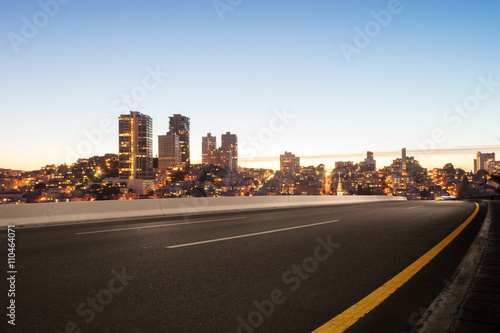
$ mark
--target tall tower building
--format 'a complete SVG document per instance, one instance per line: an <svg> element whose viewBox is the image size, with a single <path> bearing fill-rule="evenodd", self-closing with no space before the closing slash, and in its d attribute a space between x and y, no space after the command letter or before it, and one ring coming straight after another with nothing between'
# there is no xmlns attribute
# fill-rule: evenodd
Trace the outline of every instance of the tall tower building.
<svg viewBox="0 0 500 333"><path fill-rule="evenodd" d="M129 115L119 115L119 177L125 179L153 179L153 151L152 128L152 118L149 116L132 110Z"/></svg>
<svg viewBox="0 0 500 333"><path fill-rule="evenodd" d="M206 137L202 137L202 163L205 165L216 164L215 160L212 159L214 152L217 148L216 141L216 137L211 135L211 133L208 133Z"/></svg>
<svg viewBox="0 0 500 333"><path fill-rule="evenodd" d="M300 172L300 157L296 157L295 155L290 152L285 152L285 154L280 155L280 171L290 176L294 176L296 174Z"/></svg>
<svg viewBox="0 0 500 333"><path fill-rule="evenodd" d="M221 167L225 168L228 170L237 170L238 166L238 149L237 138L236 134L231 134L230 132L226 132L226 134L221 134Z"/></svg>
<svg viewBox="0 0 500 333"><path fill-rule="evenodd" d="M179 136L179 140L181 159L181 164L183 169L185 170L189 169L190 165L190 118L179 114L175 114L169 118L169 131Z"/></svg>
<svg viewBox="0 0 500 333"><path fill-rule="evenodd" d="M403 148L402 151L401 172L404 174L406 174L407 170L407 157L406 148Z"/></svg>
<svg viewBox="0 0 500 333"><path fill-rule="evenodd" d="M179 135L170 132L165 135L158 135L158 169L164 169L177 168L181 166L181 156L179 139Z"/></svg>

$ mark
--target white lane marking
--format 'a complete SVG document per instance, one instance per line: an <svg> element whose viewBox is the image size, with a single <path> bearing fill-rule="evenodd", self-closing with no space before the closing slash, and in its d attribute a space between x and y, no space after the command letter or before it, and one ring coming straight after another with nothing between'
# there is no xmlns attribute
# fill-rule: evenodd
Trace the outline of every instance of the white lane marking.
<svg viewBox="0 0 500 333"><path fill-rule="evenodd" d="M120 231L135 230L150 228L166 227L183 225L203 223L214 222L218 221L233 220L245 219L248 217L235 217L231 218L217 219L197 221L181 223L174 223L158 225L147 226L143 226L124 228L112 229L100 230L76 233L76 235L90 234L110 232Z"/></svg>
<svg viewBox="0 0 500 333"><path fill-rule="evenodd" d="M256 236L266 234L284 231L315 226L330 223L338 222L341 220L331 220L333 221L328 221L311 224L293 227L286 228L267 231L261 232L242 235L227 237L221 238L189 243L175 245L167 246L165 247L170 249L190 246L222 241L241 238Z"/></svg>
<svg viewBox="0 0 500 333"><path fill-rule="evenodd" d="M419 206L415 206L407 208L408 209L412 209L417 208L424 207L424 205L417 205Z"/></svg>

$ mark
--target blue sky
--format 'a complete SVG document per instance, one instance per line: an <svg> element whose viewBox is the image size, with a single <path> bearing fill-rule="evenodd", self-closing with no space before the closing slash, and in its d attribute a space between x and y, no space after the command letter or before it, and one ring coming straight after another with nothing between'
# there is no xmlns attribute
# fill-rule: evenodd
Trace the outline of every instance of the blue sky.
<svg viewBox="0 0 500 333"><path fill-rule="evenodd" d="M70 1L66 4L47 1L2 1L0 5L0 50L2 105L2 123L0 131L0 168L34 169L49 163L63 163L82 152L94 155L118 151L116 104L122 106L121 97L141 89L145 77L153 69L168 73L131 108L153 117L155 154L157 150L157 136L168 131L168 116L178 112L191 117L191 154L194 162L201 160L201 137L209 132L218 137L227 130L237 134L240 142L240 159L255 157L277 157L286 150L300 156L333 155L328 159L302 161L303 165L324 163L330 166L343 155L397 151L406 146L411 153L423 145L437 150L453 147L471 147L500 153L500 85L500 42L500 3L496 1L399 1L310 1L222 0L217 3L230 9L221 14L215 9L213 0L181 1ZM443 166L448 160L470 171L473 157L470 153L453 155L433 153L420 157L425 167ZM478 104L461 114L448 109L473 101L478 88L482 96ZM295 117L274 127L276 112L285 109ZM114 124L110 130L97 136L100 123L109 120ZM369 45L355 43L358 30L368 35ZM357 52L346 58L341 45L356 46ZM242 164L277 168L276 162ZM390 156L379 159L379 167L391 162ZM25 27L26 23L35 25L36 33ZM249 142L258 137L258 149ZM386 20L377 22L374 12ZM437 129L440 140L431 138ZM84 133L94 133L89 140Z"/></svg>

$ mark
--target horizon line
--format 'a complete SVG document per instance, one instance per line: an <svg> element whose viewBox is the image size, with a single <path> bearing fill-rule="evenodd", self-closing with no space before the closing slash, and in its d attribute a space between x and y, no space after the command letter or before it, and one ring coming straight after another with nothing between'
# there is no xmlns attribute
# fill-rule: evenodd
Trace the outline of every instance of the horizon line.
<svg viewBox="0 0 500 333"><path fill-rule="evenodd" d="M500 150L500 145L491 145L487 146L480 146L470 147L464 146L426 150L407 150L407 154L424 155L434 155L446 153L451 154L473 154L483 149L488 150ZM357 157L366 154L367 151L356 153L334 154L308 155L296 156L302 159L329 159L343 157ZM247 163L252 162L273 162L280 157L268 157L258 157L240 158L239 162ZM401 149L397 151L383 151L379 152L373 151L374 155L385 157L390 157L401 153Z"/></svg>
<svg viewBox="0 0 500 333"><path fill-rule="evenodd" d="M461 146L445 148L441 148L426 150L407 150L407 154L413 154L418 157L427 155L450 154L474 154L482 150L500 150L500 145L485 145L483 146ZM402 150L382 151L378 152L373 150L367 150L367 151L355 153L333 154L307 155L296 156L304 160L331 159L350 157L359 157L364 155L369 151L373 152L375 156L387 157L391 157L398 156ZM238 159L238 163L272 162L279 162L279 156L262 156L260 157L244 157ZM43 165L38 169L28 169L6 168L0 167L0 169L26 172L39 170L45 166L50 165L63 165L67 163L58 164L57 162ZM96 156L103 156L106 154L112 154L119 155L119 153L106 153L102 155L96 155L85 157L81 157L78 159L84 159ZM192 163L195 164L201 164L201 160L199 163ZM76 161L71 164L78 163Z"/></svg>

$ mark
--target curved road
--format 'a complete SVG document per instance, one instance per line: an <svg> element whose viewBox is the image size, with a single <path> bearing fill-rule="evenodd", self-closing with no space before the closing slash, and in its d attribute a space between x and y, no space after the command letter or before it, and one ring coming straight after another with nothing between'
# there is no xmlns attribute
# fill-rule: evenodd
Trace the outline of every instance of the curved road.
<svg viewBox="0 0 500 333"><path fill-rule="evenodd" d="M472 201L451 201L447 202L393 202L205 215L171 218L161 218L17 229L16 248L18 274L16 284L16 332L311 332L352 306L402 271L445 238L470 217L477 205ZM481 208L476 217L457 238L411 279L378 306L351 326L346 332L408 332L432 300L443 289L473 240L485 217L486 205L480 204ZM1 248L2 258L7 258L6 245L2 237ZM2 320L2 331L14 331ZM6 301L2 298L2 309L7 307ZM5 280L1 290L8 290Z"/></svg>

